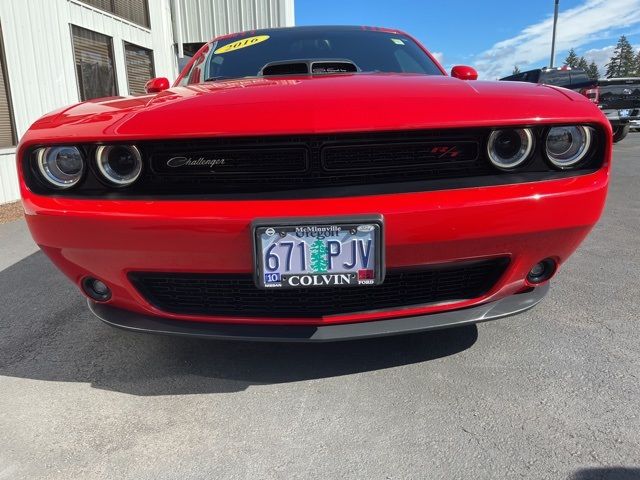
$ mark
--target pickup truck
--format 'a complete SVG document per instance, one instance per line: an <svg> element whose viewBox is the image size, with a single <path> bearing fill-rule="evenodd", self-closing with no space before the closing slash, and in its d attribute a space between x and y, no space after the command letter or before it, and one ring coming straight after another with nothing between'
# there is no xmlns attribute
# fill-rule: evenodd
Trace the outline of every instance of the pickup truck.
<svg viewBox="0 0 640 480"><path fill-rule="evenodd" d="M640 121L640 77L635 78L619 78L603 79L598 81L600 96L599 105L614 127L614 141L619 141L627 135L632 126L632 122Z"/></svg>
<svg viewBox="0 0 640 480"><path fill-rule="evenodd" d="M609 120L613 129L613 141L617 142L623 139L629 131L629 121L634 110L638 116L637 103L635 111L626 100L620 98L625 95L621 93L626 87L618 85L618 81L634 80L640 83L640 79L610 79L597 81L589 77L585 70L565 67L535 69L519 73L499 79L503 81L518 81L558 86L573 90L585 96L594 103L598 104ZM635 90L635 95L629 95L638 99L640 95L640 84L637 84ZM603 103L603 95L607 96Z"/></svg>

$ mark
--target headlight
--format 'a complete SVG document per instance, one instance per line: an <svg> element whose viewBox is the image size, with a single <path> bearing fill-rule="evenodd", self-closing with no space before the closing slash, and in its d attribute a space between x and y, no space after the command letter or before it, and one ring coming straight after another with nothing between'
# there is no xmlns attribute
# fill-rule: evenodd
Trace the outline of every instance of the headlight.
<svg viewBox="0 0 640 480"><path fill-rule="evenodd" d="M548 132L546 138L546 153L547 157L552 164L558 168L563 169L572 167L582 160L588 152L591 144L592 134L590 128L582 126L561 126L551 128Z"/></svg>
<svg viewBox="0 0 640 480"><path fill-rule="evenodd" d="M526 128L512 129L495 130L490 134L487 147L487 153L492 164L498 168L504 170L511 170L522 164L529 158L534 146L533 135L530 129Z"/></svg>
<svg viewBox="0 0 640 480"><path fill-rule="evenodd" d="M98 169L104 178L106 180L113 185L124 187L130 185L135 182L140 175L142 170L142 159L139 151L134 145L114 145L110 146L99 146L96 151L96 160Z"/></svg>
<svg viewBox="0 0 640 480"><path fill-rule="evenodd" d="M43 179L55 188L64 189L70 188L77 184L82 177L85 167L85 162L82 153L77 147L71 146L55 146L39 149L37 153L37 163L38 169Z"/></svg>

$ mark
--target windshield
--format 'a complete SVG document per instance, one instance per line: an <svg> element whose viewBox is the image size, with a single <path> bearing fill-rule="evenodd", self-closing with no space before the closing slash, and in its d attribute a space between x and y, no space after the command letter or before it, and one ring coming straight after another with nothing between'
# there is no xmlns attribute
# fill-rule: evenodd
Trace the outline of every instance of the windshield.
<svg viewBox="0 0 640 480"><path fill-rule="evenodd" d="M361 72L385 72L442 75L441 71L423 50L412 40L404 35L352 28L347 29L315 28L292 28L294 29L266 30L220 40L212 43L209 54L204 63L204 72L196 81L249 77L256 76L266 64L277 61L296 60L339 59L352 61Z"/></svg>

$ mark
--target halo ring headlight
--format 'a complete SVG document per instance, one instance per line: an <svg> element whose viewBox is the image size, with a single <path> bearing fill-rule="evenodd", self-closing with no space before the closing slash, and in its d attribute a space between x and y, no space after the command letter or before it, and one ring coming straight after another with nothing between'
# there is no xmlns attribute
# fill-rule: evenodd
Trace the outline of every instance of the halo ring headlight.
<svg viewBox="0 0 640 480"><path fill-rule="evenodd" d="M529 159L534 147L534 139L532 131L528 128L516 128L514 129L502 129L492 131L489 137L487 145L487 152L489 159L494 166L501 170L513 170Z"/></svg>
<svg viewBox="0 0 640 480"><path fill-rule="evenodd" d="M553 127L548 130L545 141L545 152L548 159L556 168L563 169L572 168L585 158L590 149L592 141L592 130L588 127L577 125L562 126Z"/></svg>
<svg viewBox="0 0 640 480"><path fill-rule="evenodd" d="M53 146L39 149L36 156L37 167L42 178L51 186L58 189L67 189L76 185L82 178L85 168L85 162L84 157L80 149L74 146Z"/></svg>
<svg viewBox="0 0 640 480"><path fill-rule="evenodd" d="M112 185L120 187L125 187L134 183L138 178L142 171L142 157L140 152L136 146L132 145L105 145L97 147L95 156L97 167L103 178Z"/></svg>

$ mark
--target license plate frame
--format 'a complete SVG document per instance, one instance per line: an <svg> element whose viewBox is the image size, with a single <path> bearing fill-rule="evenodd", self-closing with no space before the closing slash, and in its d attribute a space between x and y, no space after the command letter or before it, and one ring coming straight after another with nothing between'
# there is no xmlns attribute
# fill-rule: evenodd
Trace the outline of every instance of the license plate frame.
<svg viewBox="0 0 640 480"><path fill-rule="evenodd" d="M254 280L257 287L261 289L290 289L313 288L342 287L369 287L381 284L384 280L386 270L384 254L384 224L382 215L373 214L369 215L340 216L336 217L263 218L254 220L251 225L251 239L253 255L253 266ZM326 283L326 275L339 275L339 273L325 272L325 278L320 278L309 285L290 285L287 279L277 282L266 283L264 263L264 253L262 249L261 235L269 228L275 229L279 228L290 229L296 227L351 227L369 225L373 226L373 246L372 250L373 258L373 279L368 272L366 278L359 279L357 270L349 273L356 273L355 283L353 278L348 281L351 283L341 283L336 278L336 283ZM298 275L315 277L323 274L310 272Z"/></svg>

